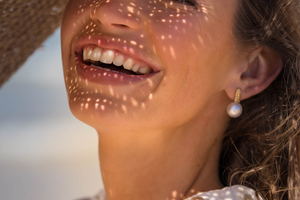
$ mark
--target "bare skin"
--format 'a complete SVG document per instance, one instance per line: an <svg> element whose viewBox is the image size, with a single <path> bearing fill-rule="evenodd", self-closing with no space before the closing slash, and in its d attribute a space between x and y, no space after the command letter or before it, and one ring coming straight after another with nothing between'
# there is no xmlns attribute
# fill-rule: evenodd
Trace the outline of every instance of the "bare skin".
<svg viewBox="0 0 300 200"><path fill-rule="evenodd" d="M126 199L182 199L198 192L222 188L223 186L219 179L218 168L219 156L222 139L221 135L226 127L227 120L217 126L213 122L216 117L220 119L226 118L224 111L215 117L208 109L208 113L204 116L181 126L167 131L162 130L138 132L134 132L123 134L109 134L98 132L99 136L99 155L102 175L108 198L115 199L119 198ZM223 102L218 102L222 105L216 108L215 112L222 107Z"/></svg>
<svg viewBox="0 0 300 200"><path fill-rule="evenodd" d="M123 0L97 1L70 0L65 12L62 28L62 46L64 71L71 112L80 120L96 129L99 136L99 159L107 200L135 200L139 199L150 200L184 199L198 192L223 188L218 172L218 166L223 134L230 120L226 113L226 107L232 101L236 88L242 88L242 100L251 97L264 89L276 78L282 67L281 60L276 53L266 48L252 49L244 52L239 49L233 35L234 19L238 1L199 0L197 6L188 2L174 1ZM139 75L134 81L122 82L126 75L110 73L110 75L122 81L110 80L106 72L85 65L80 55L87 45L100 48L104 51L109 49L117 55L122 54L152 68L153 73L148 76Z"/></svg>

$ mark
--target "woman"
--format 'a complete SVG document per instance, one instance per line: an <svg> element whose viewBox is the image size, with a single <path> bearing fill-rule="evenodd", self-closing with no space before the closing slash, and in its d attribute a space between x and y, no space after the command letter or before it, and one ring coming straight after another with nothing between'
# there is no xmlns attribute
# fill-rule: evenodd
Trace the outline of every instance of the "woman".
<svg viewBox="0 0 300 200"><path fill-rule="evenodd" d="M298 55L300 42L298 21L299 1L275 0L270 1L264 0L230 0L226 1L212 0L180 0L176 1L162 0L157 1L139 0L70 0L65 11L62 27L62 45L64 73L70 108L73 114L80 120L96 129L99 136L99 154L101 171L107 200L124 199L288 199L298 199L298 164L296 142L298 137L299 73Z"/></svg>

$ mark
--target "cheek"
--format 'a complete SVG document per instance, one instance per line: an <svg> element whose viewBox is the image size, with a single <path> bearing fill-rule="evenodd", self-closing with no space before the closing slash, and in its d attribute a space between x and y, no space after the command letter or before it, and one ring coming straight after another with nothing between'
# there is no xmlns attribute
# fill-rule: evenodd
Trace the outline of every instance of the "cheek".
<svg viewBox="0 0 300 200"><path fill-rule="evenodd" d="M71 40L75 38L74 37L78 36L78 34L84 30L88 22L90 22L90 14L91 10L98 4L94 3L99 1L85 0L86 1L78 0L69 0L69 1L65 9L62 21L61 30L62 51L63 55L63 59L65 59L67 55L70 55L67 53L70 49Z"/></svg>
<svg viewBox="0 0 300 200"><path fill-rule="evenodd" d="M202 94L202 96L210 90L215 90L217 85L213 83L217 80L221 80L218 82L222 82L219 75L222 67L219 63L224 63L227 56L222 50L225 45L227 38L214 33L221 31L213 27L218 27L218 24L211 24L208 27L204 21L200 26L199 22L199 18L195 19L195 15L191 17L183 16L175 18L179 22L161 23L156 24L157 30L155 33L156 37L152 41L156 48L157 54L160 55L166 67L165 70L165 81L166 91L173 91L175 96L186 96L183 94L178 94L180 91L184 93L188 91L197 91L198 94ZM224 49L228 52L228 47Z"/></svg>

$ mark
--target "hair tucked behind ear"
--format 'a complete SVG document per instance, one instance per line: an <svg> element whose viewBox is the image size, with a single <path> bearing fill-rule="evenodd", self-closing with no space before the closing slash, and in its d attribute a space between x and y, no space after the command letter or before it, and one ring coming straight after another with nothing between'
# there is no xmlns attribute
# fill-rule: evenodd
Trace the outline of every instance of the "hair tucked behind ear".
<svg viewBox="0 0 300 200"><path fill-rule="evenodd" d="M295 200L300 199L300 186L297 147L298 142L300 113L300 27L299 23L300 17L300 0L238 0L239 4L234 32L238 44L241 48L246 47L256 47L265 46L271 48L281 56L284 64L284 69L276 80L263 92L249 99L242 101L242 105L244 109L243 114L240 118L232 120L225 135L221 158L222 178L226 184L242 184L253 188L261 194L265 199L272 200Z"/></svg>

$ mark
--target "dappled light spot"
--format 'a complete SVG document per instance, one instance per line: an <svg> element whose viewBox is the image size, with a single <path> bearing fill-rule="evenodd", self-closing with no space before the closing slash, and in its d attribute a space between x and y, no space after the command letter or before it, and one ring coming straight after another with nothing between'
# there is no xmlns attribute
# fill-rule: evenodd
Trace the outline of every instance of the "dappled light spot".
<svg viewBox="0 0 300 200"><path fill-rule="evenodd" d="M196 53L197 51L198 53L198 48L194 45L196 44L191 44L191 45Z"/></svg>
<svg viewBox="0 0 300 200"><path fill-rule="evenodd" d="M149 96L150 101L152 98L153 100L153 96L152 92Z"/></svg>
<svg viewBox="0 0 300 200"><path fill-rule="evenodd" d="M123 112L126 113L127 113L127 107L124 105L121 106Z"/></svg>
<svg viewBox="0 0 300 200"><path fill-rule="evenodd" d="M138 104L137 100L136 100L133 98L131 98L131 102L133 106L138 106Z"/></svg>
<svg viewBox="0 0 300 200"><path fill-rule="evenodd" d="M175 198L177 197L178 192L177 191L173 191L172 193L172 197Z"/></svg>
<svg viewBox="0 0 300 200"><path fill-rule="evenodd" d="M147 79L147 81L150 87L154 86L153 85L153 81L151 79Z"/></svg>
<svg viewBox="0 0 300 200"><path fill-rule="evenodd" d="M146 107L145 103L142 103L141 106L144 110Z"/></svg>
<svg viewBox="0 0 300 200"><path fill-rule="evenodd" d="M137 42L132 40L129 42L133 45L137 45Z"/></svg>
<svg viewBox="0 0 300 200"><path fill-rule="evenodd" d="M170 52L173 58L176 59L176 55L173 47L171 45L170 49Z"/></svg>
<svg viewBox="0 0 300 200"><path fill-rule="evenodd" d="M133 48L129 48L129 52L132 53L136 52L135 51Z"/></svg>
<svg viewBox="0 0 300 200"><path fill-rule="evenodd" d="M127 6L127 10L131 13L134 13L134 8L129 6Z"/></svg>

